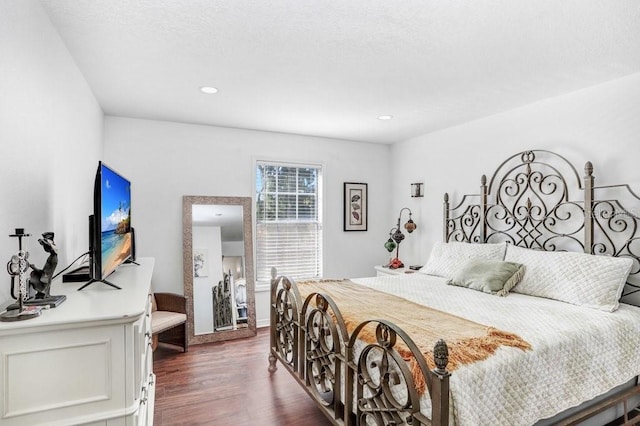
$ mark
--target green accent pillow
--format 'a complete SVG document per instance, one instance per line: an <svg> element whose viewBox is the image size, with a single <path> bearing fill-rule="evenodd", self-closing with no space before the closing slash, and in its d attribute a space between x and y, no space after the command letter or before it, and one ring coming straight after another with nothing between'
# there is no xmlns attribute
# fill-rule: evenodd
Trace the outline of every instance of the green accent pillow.
<svg viewBox="0 0 640 426"><path fill-rule="evenodd" d="M455 273L452 279L446 284L464 287L499 296L506 296L511 289L521 280L524 275L525 269L524 265L519 263L503 261L471 260Z"/></svg>

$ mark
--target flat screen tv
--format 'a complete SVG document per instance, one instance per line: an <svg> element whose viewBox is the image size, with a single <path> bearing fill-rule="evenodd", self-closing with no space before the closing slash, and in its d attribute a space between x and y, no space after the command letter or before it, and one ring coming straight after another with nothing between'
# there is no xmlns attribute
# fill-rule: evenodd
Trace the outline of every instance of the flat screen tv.
<svg viewBox="0 0 640 426"><path fill-rule="evenodd" d="M101 161L97 170L94 187L94 212L89 221L89 234L90 270L91 280L79 290L94 282L100 281L117 288L120 288L105 279L122 264L133 260L134 253L133 249L134 241L133 230L131 226L131 182Z"/></svg>

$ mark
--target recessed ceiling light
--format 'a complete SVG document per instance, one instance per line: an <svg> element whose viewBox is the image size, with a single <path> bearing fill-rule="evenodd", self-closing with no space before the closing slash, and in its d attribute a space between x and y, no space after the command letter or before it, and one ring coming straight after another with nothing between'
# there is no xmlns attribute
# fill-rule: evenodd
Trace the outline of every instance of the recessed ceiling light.
<svg viewBox="0 0 640 426"><path fill-rule="evenodd" d="M390 120L394 117L391 115L382 115L377 117L380 120Z"/></svg>
<svg viewBox="0 0 640 426"><path fill-rule="evenodd" d="M208 86L202 86L201 88L200 86L200 91L205 94L214 94L218 92L218 89L214 87Z"/></svg>

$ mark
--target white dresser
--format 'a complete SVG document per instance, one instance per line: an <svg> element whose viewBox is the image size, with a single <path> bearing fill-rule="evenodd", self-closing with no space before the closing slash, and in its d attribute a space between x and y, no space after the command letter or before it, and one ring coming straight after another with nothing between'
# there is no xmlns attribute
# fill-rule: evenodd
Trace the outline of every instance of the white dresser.
<svg viewBox="0 0 640 426"><path fill-rule="evenodd" d="M53 426L86 424L107 426L122 425L152 425L155 385L152 362L150 319L150 291L154 262L152 257L137 260L140 265L128 264L122 266L107 279L123 289L118 290L101 283L95 283L81 291L76 291L83 283L62 283L60 279L52 284L51 295L65 294L68 298L57 308L46 310L37 318L18 322L0 322L0 426L42 425Z"/></svg>

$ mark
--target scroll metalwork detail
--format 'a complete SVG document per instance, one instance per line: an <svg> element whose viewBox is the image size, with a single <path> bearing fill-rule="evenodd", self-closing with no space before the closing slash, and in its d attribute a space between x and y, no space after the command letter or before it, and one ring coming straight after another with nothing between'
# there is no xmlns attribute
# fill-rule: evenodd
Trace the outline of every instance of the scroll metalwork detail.
<svg viewBox="0 0 640 426"><path fill-rule="evenodd" d="M593 211L594 234L593 245L591 249L592 254L631 258L633 263L626 287L624 290L623 297L640 292L640 237L639 233L640 225L640 218L631 213L617 200L607 200L605 201L595 201Z"/></svg>
<svg viewBox="0 0 640 426"><path fill-rule="evenodd" d="M377 324L375 334L377 342L368 344L362 349L358 357L355 371L357 383L356 395L358 424L393 425L419 423L413 419L413 414L419 411L419 401L412 374L407 362L394 348L399 336L410 347L415 346L408 336L400 330L395 329L393 325L381 321ZM361 324L352 335L352 339L363 328L365 324Z"/></svg>
<svg viewBox="0 0 640 426"><path fill-rule="evenodd" d="M469 202L468 197L475 197L474 195L464 196L460 204L450 209L450 215L447 219L445 225L446 229L447 241L466 242L478 243L482 242L480 233L482 224L481 208L481 204L473 204Z"/></svg>
<svg viewBox="0 0 640 426"><path fill-rule="evenodd" d="M366 347L361 354L358 366L358 411L360 424L368 424L385 425L394 424L398 425L407 423L405 411L408 407L407 401L401 402L395 399L391 390L392 386L401 384L401 377L392 366L397 367L398 360L394 358L393 353L387 350L383 350L380 346L371 345ZM376 380L376 376L384 378ZM399 362L404 362L401 358Z"/></svg>
<svg viewBox="0 0 640 426"><path fill-rule="evenodd" d="M307 380L317 400L322 404L327 406L334 403L334 391L340 367L336 355L340 350L340 341L334 318L328 311L329 304L323 295L316 293L315 298L316 307L309 311L306 322L306 348Z"/></svg>
<svg viewBox="0 0 640 426"><path fill-rule="evenodd" d="M459 205L445 212L446 241L458 241L484 243L506 242L522 247L540 249L548 251L561 250L584 251L582 236L584 229L584 208L581 202L571 201L570 186L559 169L569 170L569 176L576 176L576 189L582 189L575 168L562 157L546 151L526 151L509 158L501 164L493 175L488 186L484 175L481 180L481 200L477 203L465 203L466 195ZM548 154L554 160L560 159L561 166L538 160L538 154ZM448 205L446 201L445 211Z"/></svg>
<svg viewBox="0 0 640 426"><path fill-rule="evenodd" d="M294 364L295 355L294 344L296 336L295 323L296 318L297 306L295 295L292 290L291 284L286 278L282 278L282 287L277 291L273 308L273 312L275 316L275 330L272 331L275 335L276 350L285 361L290 365Z"/></svg>
<svg viewBox="0 0 640 426"><path fill-rule="evenodd" d="M584 226L584 208L578 203L570 200L569 188L565 179L555 167L547 163L536 161L535 151L527 151L520 156L521 162L510 167L501 176L502 167L493 175L492 182L497 182L494 204L487 206L486 222L487 230L486 242L506 241L521 247L541 249L548 251L575 249L583 250L584 246L581 240L581 232Z"/></svg>

